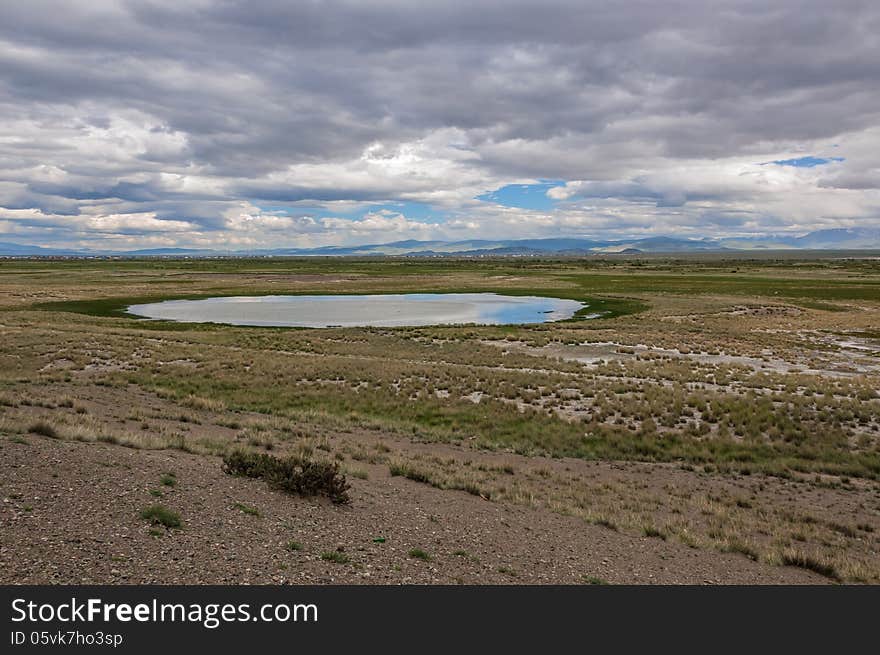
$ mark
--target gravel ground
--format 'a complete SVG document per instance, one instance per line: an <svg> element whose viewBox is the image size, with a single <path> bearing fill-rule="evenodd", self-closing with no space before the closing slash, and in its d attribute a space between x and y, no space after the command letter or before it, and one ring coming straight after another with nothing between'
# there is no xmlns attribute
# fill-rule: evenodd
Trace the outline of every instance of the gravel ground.
<svg viewBox="0 0 880 655"><path fill-rule="evenodd" d="M223 473L220 458L171 451L136 450L111 444L70 442L30 435L1 441L0 583L190 583L428 584L443 583L579 584L594 578L613 583L765 584L792 583L825 584L829 580L806 570L757 563L744 556L690 548L678 542L632 536L550 511L485 500L461 491L442 490L372 469L368 480L352 479L352 504L342 507L319 500L293 497L269 489L262 481L232 477ZM139 516L141 509L158 502L180 513L183 527L150 535L151 526ZM347 563L327 562L321 555L337 551ZM168 487L159 480L172 472L177 484ZM422 549L430 559L412 557L411 549ZM257 509L259 515L248 514L239 505ZM293 540L302 546L298 551L287 547Z"/></svg>

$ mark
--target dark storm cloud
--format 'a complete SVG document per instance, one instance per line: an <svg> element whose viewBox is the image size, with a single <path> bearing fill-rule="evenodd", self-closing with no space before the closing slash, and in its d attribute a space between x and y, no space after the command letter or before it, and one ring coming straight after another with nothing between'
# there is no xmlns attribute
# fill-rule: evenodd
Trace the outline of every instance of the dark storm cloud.
<svg viewBox="0 0 880 655"><path fill-rule="evenodd" d="M360 176L336 178L333 165L352 166L375 141L390 149L454 129L457 148L474 155L457 169L462 187L527 177L586 181L601 196L652 200L663 206L728 195L647 188L641 181L653 168L688 159L719 159L787 149L870 129L880 119L880 6L875 2L708 2L695 0L627 2L252 2L229 0L62 3L35 0L0 5L0 180L25 184L26 192L0 193L0 206L10 209L28 206L61 214L103 200L125 210L194 221L212 230L224 225L224 210L238 201L394 201L395 178L380 184L374 167ZM877 176L846 169L823 179L824 188L869 188ZM426 178L420 190L409 189L410 198L435 192L436 180ZM430 168L431 151L419 154Z"/></svg>

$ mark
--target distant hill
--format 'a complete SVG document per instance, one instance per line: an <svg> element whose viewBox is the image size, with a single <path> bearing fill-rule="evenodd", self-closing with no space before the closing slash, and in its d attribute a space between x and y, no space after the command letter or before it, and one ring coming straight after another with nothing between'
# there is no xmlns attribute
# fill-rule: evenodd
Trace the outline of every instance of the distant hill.
<svg viewBox="0 0 880 655"><path fill-rule="evenodd" d="M843 228L815 231L799 237L782 236L745 239L723 239L718 242L731 249L800 249L831 250L866 249L880 249L880 227L877 228Z"/></svg>
<svg viewBox="0 0 880 655"><path fill-rule="evenodd" d="M880 249L880 228L842 228L817 231L801 236L776 236L714 239L690 239L666 236L612 240L584 238L558 238L507 240L431 241L408 240L389 243L354 246L331 246L305 249L291 248L235 250L175 248L157 248L126 251L70 250L7 242L0 242L0 257L68 257L105 256L128 257L297 256L406 256L411 257L492 256L589 255L618 254L712 252L762 250L805 249L823 250Z"/></svg>
<svg viewBox="0 0 880 655"><path fill-rule="evenodd" d="M172 248L156 248L154 249L144 249L120 252L119 254L138 257L147 256L202 256L216 254L216 250L202 249Z"/></svg>
<svg viewBox="0 0 880 655"><path fill-rule="evenodd" d="M812 232L795 240L798 248L821 249L845 249L876 248L880 247L880 228L856 228L852 229L831 229Z"/></svg>
<svg viewBox="0 0 880 655"><path fill-rule="evenodd" d="M80 251L73 250L59 249L7 242L0 242L0 256L68 256L81 254Z"/></svg>

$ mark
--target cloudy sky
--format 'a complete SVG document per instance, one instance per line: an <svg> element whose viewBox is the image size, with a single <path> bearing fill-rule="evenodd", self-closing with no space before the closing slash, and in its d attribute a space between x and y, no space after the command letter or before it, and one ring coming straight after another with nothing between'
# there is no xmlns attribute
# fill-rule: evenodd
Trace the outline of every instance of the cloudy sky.
<svg viewBox="0 0 880 655"><path fill-rule="evenodd" d="M818 0L485 1L402 2L398 1L92 0L85 2L25 0L0 3L0 241L98 248L186 247L302 247L402 240L635 235L723 236L803 233L830 227L880 227L880 3Z"/></svg>

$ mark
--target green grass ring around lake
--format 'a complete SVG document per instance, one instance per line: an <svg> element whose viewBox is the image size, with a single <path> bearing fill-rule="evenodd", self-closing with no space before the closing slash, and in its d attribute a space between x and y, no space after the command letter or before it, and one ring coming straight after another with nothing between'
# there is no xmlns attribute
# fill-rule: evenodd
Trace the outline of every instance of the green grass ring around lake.
<svg viewBox="0 0 880 655"><path fill-rule="evenodd" d="M279 326L232 326L221 323L189 323L166 320L155 320L127 312L130 306L174 300L203 300L211 298L246 297L261 297L271 295L280 295L278 291L259 293L251 291L247 292L234 291L205 294L182 294L166 296L117 297L70 301L57 301L33 304L30 309L42 311L67 312L99 317L127 318L152 327L179 329L196 326L203 328L207 325L221 327L266 327L278 329ZM566 300L575 300L586 304L576 312L569 318L555 321L554 324L578 323L614 318L643 311L649 307L646 303L632 298L597 297L587 298L570 290L554 291L549 295L547 290L531 289L498 289L474 288L436 291L436 289L419 291L408 289L400 294L439 294L493 293L516 297L540 295ZM321 295L332 296L379 295L375 293L330 292L322 291ZM284 296L309 296L316 295L314 291L283 291ZM311 329L295 327L286 329ZM381 295L396 295L385 292Z"/></svg>

